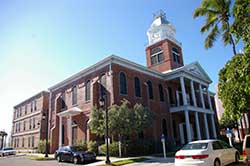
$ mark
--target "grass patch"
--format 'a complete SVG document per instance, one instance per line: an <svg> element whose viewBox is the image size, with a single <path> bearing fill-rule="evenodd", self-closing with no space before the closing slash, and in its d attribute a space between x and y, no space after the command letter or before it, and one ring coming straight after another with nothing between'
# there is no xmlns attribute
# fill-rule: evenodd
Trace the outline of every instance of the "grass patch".
<svg viewBox="0 0 250 166"><path fill-rule="evenodd" d="M134 159L128 159L119 161L113 162L110 164L103 164L98 166L119 166L129 164L136 162L140 162L148 159L144 158L136 158Z"/></svg>
<svg viewBox="0 0 250 166"><path fill-rule="evenodd" d="M32 160L44 161L49 160L55 160L55 159L51 157L37 156L30 156L28 157L31 161Z"/></svg>

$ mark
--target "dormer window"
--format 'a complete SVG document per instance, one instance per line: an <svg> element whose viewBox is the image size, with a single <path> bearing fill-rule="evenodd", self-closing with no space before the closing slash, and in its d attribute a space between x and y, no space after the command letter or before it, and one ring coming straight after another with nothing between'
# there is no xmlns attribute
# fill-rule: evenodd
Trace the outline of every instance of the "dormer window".
<svg viewBox="0 0 250 166"><path fill-rule="evenodd" d="M151 58L151 63L152 65L160 63L164 60L163 51L160 47L155 47L157 48L152 48L150 52Z"/></svg>
<svg viewBox="0 0 250 166"><path fill-rule="evenodd" d="M178 63L179 65L180 63L180 54L177 48L173 47L172 50L172 54L174 62Z"/></svg>

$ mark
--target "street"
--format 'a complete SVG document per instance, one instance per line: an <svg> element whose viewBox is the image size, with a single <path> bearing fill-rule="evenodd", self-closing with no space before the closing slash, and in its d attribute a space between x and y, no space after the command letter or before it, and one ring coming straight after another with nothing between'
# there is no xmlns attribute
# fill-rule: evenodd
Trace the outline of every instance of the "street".
<svg viewBox="0 0 250 166"><path fill-rule="evenodd" d="M55 160L41 161L31 160L26 156L12 156L8 157L0 158L0 166L71 166L75 165L71 163L60 162L60 163ZM142 162L141 162L129 164L126 166L174 166L174 161L173 159L153 158ZM94 163L83 164L79 164L79 165L92 166L97 166L102 164L100 160ZM238 163L240 164L231 164L228 166L250 166L250 164Z"/></svg>

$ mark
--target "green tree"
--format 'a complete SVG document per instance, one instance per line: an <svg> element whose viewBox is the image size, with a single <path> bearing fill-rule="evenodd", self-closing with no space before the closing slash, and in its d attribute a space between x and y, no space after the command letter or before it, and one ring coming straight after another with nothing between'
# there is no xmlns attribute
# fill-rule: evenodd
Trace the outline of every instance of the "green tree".
<svg viewBox="0 0 250 166"><path fill-rule="evenodd" d="M233 117L235 119L239 118L241 115L241 113L246 113L246 112L250 113L250 56L242 55L236 55L231 59L233 60L228 61L224 68L221 69L219 73L219 82L218 87L219 89L218 94L223 104L226 113Z"/></svg>
<svg viewBox="0 0 250 166"><path fill-rule="evenodd" d="M236 54L235 42L232 35L230 31L230 28L229 19L231 16L230 10L231 0L203 0L200 6L194 11L193 16L194 18L204 16L202 17L206 17L206 19L205 23L201 28L201 33L209 32L208 33L208 35L205 40L205 48L207 49L212 47L214 42L215 42L219 35L222 35L222 39L224 44L226 45L228 44L232 44L233 48L233 52L235 56Z"/></svg>
<svg viewBox="0 0 250 166"><path fill-rule="evenodd" d="M103 109L99 109L95 106L94 106L91 111L90 126L90 128L91 132L99 136L103 136L105 132L105 111Z"/></svg>
<svg viewBox="0 0 250 166"><path fill-rule="evenodd" d="M233 14L235 18L231 30L232 28L232 33L235 35L237 40L243 39L242 40L244 43L244 52L246 55L250 55L250 4L249 0L236 0L233 9Z"/></svg>

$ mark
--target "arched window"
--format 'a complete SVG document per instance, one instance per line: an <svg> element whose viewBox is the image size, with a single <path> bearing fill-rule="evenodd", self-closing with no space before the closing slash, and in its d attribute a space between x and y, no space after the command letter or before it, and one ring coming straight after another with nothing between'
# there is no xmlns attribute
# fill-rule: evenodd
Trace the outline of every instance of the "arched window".
<svg viewBox="0 0 250 166"><path fill-rule="evenodd" d="M100 80L100 87L101 85L100 92L101 96L105 96L106 94L106 75L104 74L102 74Z"/></svg>
<svg viewBox="0 0 250 166"><path fill-rule="evenodd" d="M166 139L168 135L166 134L168 134L167 129L167 124L165 119L163 119L162 122L162 135L163 133Z"/></svg>
<svg viewBox="0 0 250 166"><path fill-rule="evenodd" d="M61 96L61 109L65 109L66 105L65 104L65 92L63 92Z"/></svg>
<svg viewBox="0 0 250 166"><path fill-rule="evenodd" d="M89 101L90 99L91 92L90 88L91 88L90 80L89 79L86 83L85 90L85 101Z"/></svg>
<svg viewBox="0 0 250 166"><path fill-rule="evenodd" d="M161 84L158 85L159 91L159 93L160 101L164 101L164 95L163 88Z"/></svg>
<svg viewBox="0 0 250 166"><path fill-rule="evenodd" d="M175 62L180 63L180 57L178 56L180 56L179 52L177 48L173 47L172 49L172 53L173 59Z"/></svg>
<svg viewBox="0 0 250 166"><path fill-rule="evenodd" d="M72 89L72 105L78 104L77 103L77 88L75 85Z"/></svg>
<svg viewBox="0 0 250 166"><path fill-rule="evenodd" d="M147 81L148 91L149 99L153 99L154 98L153 95L153 86L151 81Z"/></svg>
<svg viewBox="0 0 250 166"><path fill-rule="evenodd" d="M168 95L170 104L173 105L174 103L173 95L172 90L169 86L168 88Z"/></svg>
<svg viewBox="0 0 250 166"><path fill-rule="evenodd" d="M136 78L135 76L134 81L135 95L137 97L141 97L141 89L140 80L137 76Z"/></svg>
<svg viewBox="0 0 250 166"><path fill-rule="evenodd" d="M151 63L152 65L162 62L164 59L163 52L161 48L159 47L154 47L156 48L152 48L150 52L151 58Z"/></svg>
<svg viewBox="0 0 250 166"><path fill-rule="evenodd" d="M122 71L120 74L120 94L127 94L127 85L126 76Z"/></svg>

